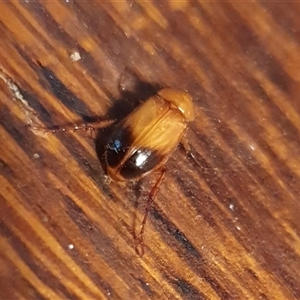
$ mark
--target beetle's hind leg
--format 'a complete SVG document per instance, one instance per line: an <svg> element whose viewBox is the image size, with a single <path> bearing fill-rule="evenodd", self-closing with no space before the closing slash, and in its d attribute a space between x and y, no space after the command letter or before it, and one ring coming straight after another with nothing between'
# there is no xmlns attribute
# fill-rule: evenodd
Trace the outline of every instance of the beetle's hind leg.
<svg viewBox="0 0 300 300"><path fill-rule="evenodd" d="M135 248L136 253L141 257L144 255L144 235L145 227L150 209L155 199L155 197L162 182L164 178L166 170L165 166L164 166L156 172L160 172L159 176L155 184L152 188L147 199L147 201L144 216L142 221L140 230L139 234L135 238L136 241Z"/></svg>

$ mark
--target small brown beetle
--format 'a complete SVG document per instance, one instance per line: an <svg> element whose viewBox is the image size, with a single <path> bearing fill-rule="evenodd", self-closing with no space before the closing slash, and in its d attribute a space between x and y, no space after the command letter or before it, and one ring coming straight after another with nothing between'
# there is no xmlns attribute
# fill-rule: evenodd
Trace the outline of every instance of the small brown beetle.
<svg viewBox="0 0 300 300"><path fill-rule="evenodd" d="M145 212L136 246L136 251L141 257L144 253L143 238L144 231L149 209L154 199L156 193L163 179L165 172L165 164L184 136L188 123L194 119L194 108L191 96L186 92L174 89L166 88L159 91L156 95L151 97L138 107L118 124L107 147L105 154L108 175L112 180L120 182L121 181L136 180L150 173L155 171L160 173L157 181L150 193L148 199ZM141 245L141 252L138 251L138 245Z"/></svg>

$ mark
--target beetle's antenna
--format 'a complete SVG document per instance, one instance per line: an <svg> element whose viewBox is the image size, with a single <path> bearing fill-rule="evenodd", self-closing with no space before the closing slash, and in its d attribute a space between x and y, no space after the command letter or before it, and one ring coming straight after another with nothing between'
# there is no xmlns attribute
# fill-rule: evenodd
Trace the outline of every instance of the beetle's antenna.
<svg viewBox="0 0 300 300"><path fill-rule="evenodd" d="M47 128L35 126L30 126L33 131L35 130L37 131L50 132L54 133L59 132L75 131L82 130L88 131L92 133L95 133L96 129L104 128L109 126L110 125L116 121L114 120L95 120L97 121L87 123L83 123L78 125L72 124L68 124L62 127L60 127L56 126Z"/></svg>
<svg viewBox="0 0 300 300"><path fill-rule="evenodd" d="M155 199L155 197L159 187L161 184L164 178L166 170L165 166L163 166L160 174L148 197L145 210L144 216L141 224L141 228L138 237L136 237L136 243L135 250L137 254L141 257L144 255L144 233L146 222L148 217L149 211ZM139 247L140 245L140 249L139 251Z"/></svg>

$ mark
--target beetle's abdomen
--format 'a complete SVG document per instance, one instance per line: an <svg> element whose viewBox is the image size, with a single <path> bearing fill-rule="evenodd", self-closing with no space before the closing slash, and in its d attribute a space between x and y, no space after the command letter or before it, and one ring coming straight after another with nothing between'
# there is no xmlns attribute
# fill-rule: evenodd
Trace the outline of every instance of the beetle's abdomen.
<svg viewBox="0 0 300 300"><path fill-rule="evenodd" d="M109 174L112 179L116 181L128 180L132 180L142 176L150 171L158 165L162 161L163 157L159 156L155 149L145 148L133 149L132 146L134 142L133 137L128 128L124 127L120 124L113 135L113 136L107 147L106 156L106 161Z"/></svg>
<svg viewBox="0 0 300 300"><path fill-rule="evenodd" d="M140 149L136 151L135 151L126 161L125 163L120 170L120 174L124 179L128 180L132 180L136 178L141 177L155 168L163 159L164 158L159 155L158 155L157 151L152 149Z"/></svg>

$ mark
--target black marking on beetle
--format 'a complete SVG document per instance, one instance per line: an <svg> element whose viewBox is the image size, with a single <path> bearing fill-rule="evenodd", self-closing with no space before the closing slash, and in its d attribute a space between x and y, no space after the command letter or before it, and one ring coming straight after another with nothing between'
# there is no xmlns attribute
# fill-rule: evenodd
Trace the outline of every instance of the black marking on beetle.
<svg viewBox="0 0 300 300"><path fill-rule="evenodd" d="M122 125L122 121L117 127L113 134L111 136L107 144L106 150L107 164L112 167L117 167L123 159L126 154L128 149L129 149L132 144L133 139L130 128L124 127Z"/></svg>
<svg viewBox="0 0 300 300"><path fill-rule="evenodd" d="M161 162L164 157L160 156L157 150L147 149L143 148L145 149L140 149L134 152L132 156L125 163L119 173L123 176L122 177L127 179L128 180L132 180L136 178L139 178L144 174L151 171L152 170Z"/></svg>

